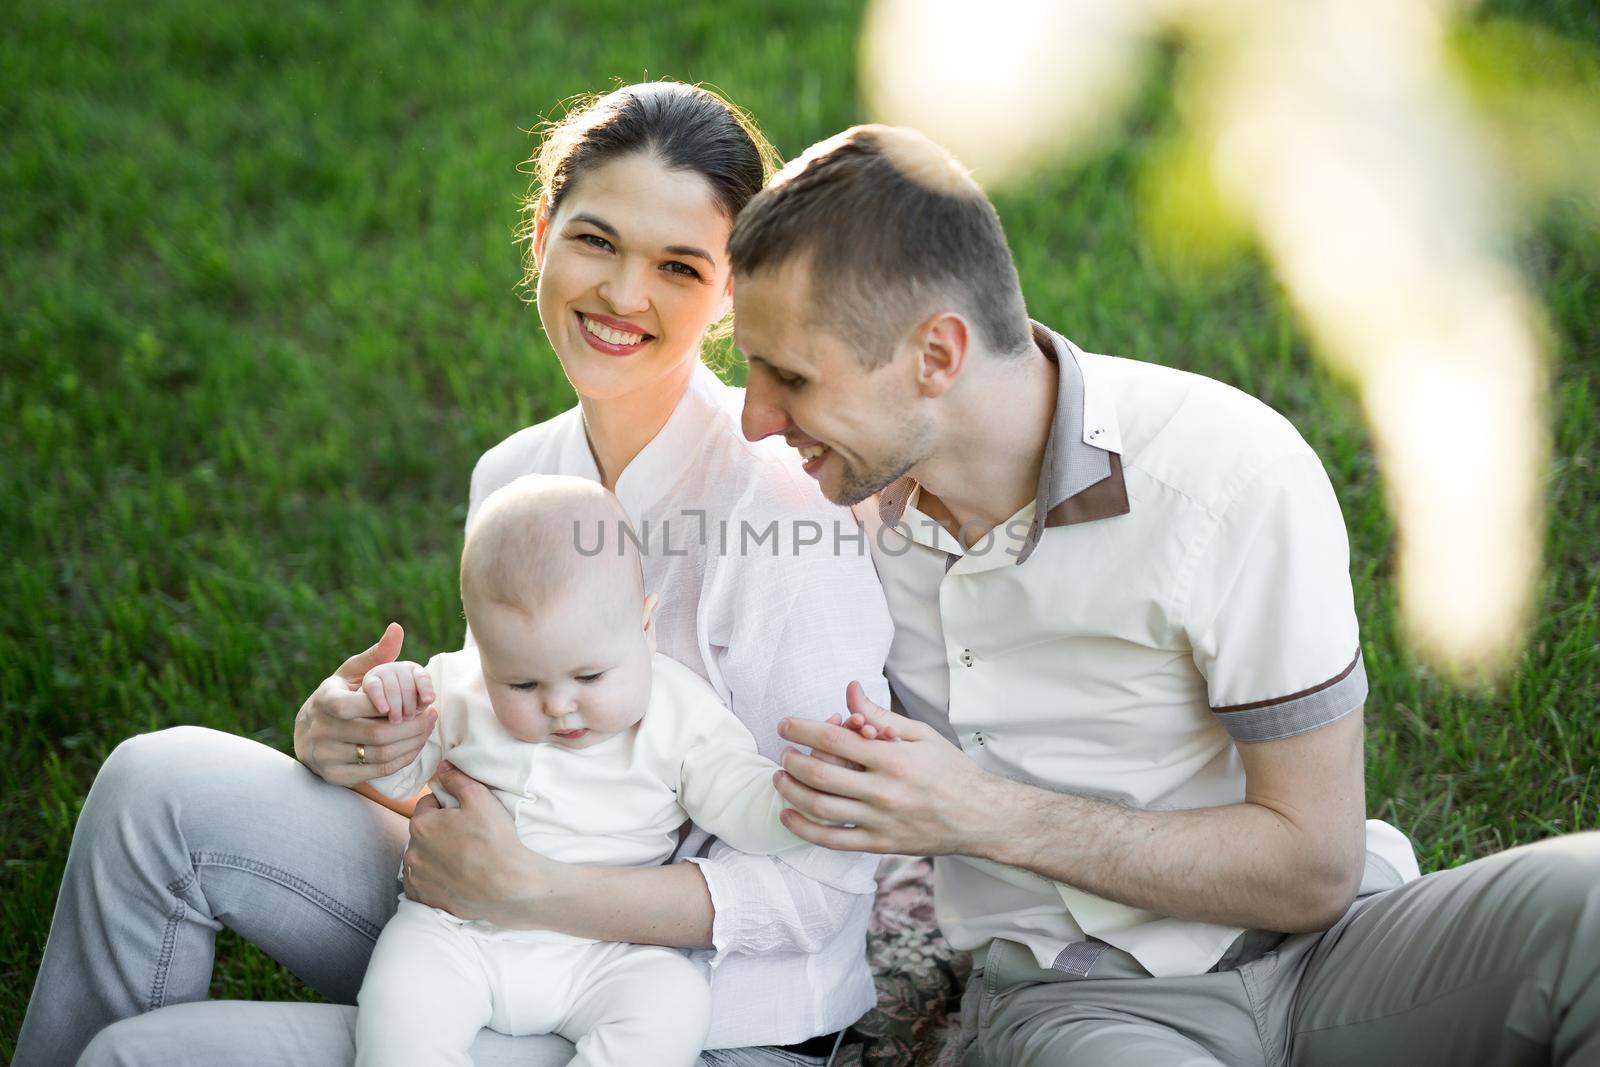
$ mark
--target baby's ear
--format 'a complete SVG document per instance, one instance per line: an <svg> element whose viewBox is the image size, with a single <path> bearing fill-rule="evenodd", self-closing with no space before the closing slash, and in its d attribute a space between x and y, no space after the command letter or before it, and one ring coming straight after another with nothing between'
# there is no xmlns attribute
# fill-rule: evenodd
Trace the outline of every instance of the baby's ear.
<svg viewBox="0 0 1600 1067"><path fill-rule="evenodd" d="M659 600L657 594L650 594L645 599L643 609L643 630L649 651L654 654L656 647L656 639L654 623L654 619Z"/></svg>

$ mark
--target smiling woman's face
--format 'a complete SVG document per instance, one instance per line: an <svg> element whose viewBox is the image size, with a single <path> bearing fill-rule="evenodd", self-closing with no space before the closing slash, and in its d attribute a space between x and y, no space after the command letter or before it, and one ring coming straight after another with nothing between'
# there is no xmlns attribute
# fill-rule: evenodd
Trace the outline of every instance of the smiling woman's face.
<svg viewBox="0 0 1600 1067"><path fill-rule="evenodd" d="M579 395L592 400L610 399L650 389L687 372L698 357L703 331L725 313L731 300L726 246L732 223L718 205L706 180L696 172L668 169L649 153L634 153L594 167L569 186L552 217L541 219L535 234L538 310L545 330L568 379Z"/></svg>

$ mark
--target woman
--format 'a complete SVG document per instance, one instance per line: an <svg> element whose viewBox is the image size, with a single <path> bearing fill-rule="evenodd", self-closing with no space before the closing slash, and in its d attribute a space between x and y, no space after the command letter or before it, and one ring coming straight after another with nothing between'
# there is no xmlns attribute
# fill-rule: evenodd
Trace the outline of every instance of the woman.
<svg viewBox="0 0 1600 1067"><path fill-rule="evenodd" d="M67 1063L94 1037L83 1063L349 1062L354 998L375 936L395 907L394 873L405 856L407 894L467 918L695 950L708 966L714 1005L705 1063L823 1062L834 1035L873 1003L862 947L872 896L873 858L818 850L778 859L742 855L690 828L672 864L647 869L566 867L523 849L500 805L480 802L470 779L445 780L463 807L443 811L425 797L411 822L348 789L409 761L431 726L427 715L395 727L375 717L356 683L369 666L397 657L402 634L393 624L376 646L352 658L308 699L295 724L296 762L248 740L186 726L127 740L102 767L79 819L43 964L18 1043L17 1063ZM646 543L646 582L660 600L658 647L705 676L749 728L766 756L780 757L779 718L836 713L849 680L860 677L881 704L890 622L869 561L854 542L851 516L825 502L782 445L746 443L738 429L739 397L698 361L703 336L732 303L726 241L734 217L770 171L771 150L736 110L711 92L668 82L621 88L568 115L544 139L524 220L541 321L580 402L569 412L516 434L482 456L473 474L468 515L497 486L530 471L588 476L614 489ZM337 1005L206 1002L215 931L225 924L263 948ZM477 1063L563 1064L572 1047L557 1037L508 1038L485 1030L472 1052Z"/></svg>

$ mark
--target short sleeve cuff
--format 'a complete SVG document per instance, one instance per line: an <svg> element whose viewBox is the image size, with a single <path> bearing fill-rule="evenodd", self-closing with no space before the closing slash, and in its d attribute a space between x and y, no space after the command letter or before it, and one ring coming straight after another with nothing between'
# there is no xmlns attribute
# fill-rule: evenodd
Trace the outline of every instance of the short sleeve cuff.
<svg viewBox="0 0 1600 1067"><path fill-rule="evenodd" d="M1361 651L1359 647L1350 664L1338 674L1308 689L1279 698L1212 709L1232 738L1238 743L1256 743L1277 740L1308 732L1330 724L1363 706L1368 694L1368 683Z"/></svg>

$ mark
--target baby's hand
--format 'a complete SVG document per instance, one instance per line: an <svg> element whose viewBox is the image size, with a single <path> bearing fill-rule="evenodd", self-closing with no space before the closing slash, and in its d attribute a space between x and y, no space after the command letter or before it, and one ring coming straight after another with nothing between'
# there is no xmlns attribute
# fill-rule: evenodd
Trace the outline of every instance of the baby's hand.
<svg viewBox="0 0 1600 1067"><path fill-rule="evenodd" d="M880 727L874 724L861 714L853 713L841 723L844 727L854 730L865 740L875 740L891 741L898 740L898 736L892 723Z"/></svg>
<svg viewBox="0 0 1600 1067"><path fill-rule="evenodd" d="M878 726L859 713L853 713L847 718L842 719L836 712L826 720L829 724L838 725L856 732L865 740L899 741L899 736L894 727L889 724ZM821 750L813 750L810 754L820 761L853 770L862 770L861 765Z"/></svg>
<svg viewBox="0 0 1600 1067"><path fill-rule="evenodd" d="M434 703L436 697L431 678L421 665L409 660L382 664L369 670L363 677L361 688L379 714L388 716L390 722L395 723L414 717L417 713Z"/></svg>

